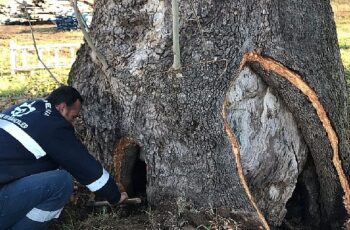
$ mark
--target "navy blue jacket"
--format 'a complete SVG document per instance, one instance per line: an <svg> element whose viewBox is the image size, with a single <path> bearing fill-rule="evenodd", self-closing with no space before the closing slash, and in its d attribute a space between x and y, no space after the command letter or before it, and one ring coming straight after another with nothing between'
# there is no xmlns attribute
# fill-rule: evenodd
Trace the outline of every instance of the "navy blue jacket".
<svg viewBox="0 0 350 230"><path fill-rule="evenodd" d="M90 190L111 203L117 203L120 198L120 193L116 184L113 179L97 160L90 154L82 143L76 138L73 126L58 112L54 106L44 99L29 101L16 106L11 107L0 114L0 186L26 176L37 173L62 168L70 172L73 177L82 184L87 186Z"/></svg>

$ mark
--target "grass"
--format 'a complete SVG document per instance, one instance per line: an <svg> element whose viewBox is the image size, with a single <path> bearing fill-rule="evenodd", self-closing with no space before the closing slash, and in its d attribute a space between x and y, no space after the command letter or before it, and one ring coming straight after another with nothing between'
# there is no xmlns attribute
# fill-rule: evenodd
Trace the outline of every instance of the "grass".
<svg viewBox="0 0 350 230"><path fill-rule="evenodd" d="M33 43L30 27L26 26L0 26L0 52L4 58L0 58L0 100L1 100L11 97L34 97L45 94L55 88L57 84L48 73L45 69L18 72L12 76L10 72L9 44L12 39L19 45L32 45ZM37 45L61 43L82 43L83 37L80 31L56 31L53 25L41 25L39 26L34 26L34 32L36 39ZM62 83L66 83L68 78L69 68L61 69L51 69L56 78ZM28 54L28 62L32 64L38 63L37 57L34 51ZM69 50L64 51L59 53L64 62L70 62L70 54ZM44 53L42 58L45 62L45 64L49 64L50 62L48 53Z"/></svg>
<svg viewBox="0 0 350 230"><path fill-rule="evenodd" d="M339 1L333 1L332 4L333 9L335 17L336 24L337 30L338 40L341 56L345 72L345 77L347 81L348 85L350 85L350 4L346 1L341 1L337 0Z"/></svg>

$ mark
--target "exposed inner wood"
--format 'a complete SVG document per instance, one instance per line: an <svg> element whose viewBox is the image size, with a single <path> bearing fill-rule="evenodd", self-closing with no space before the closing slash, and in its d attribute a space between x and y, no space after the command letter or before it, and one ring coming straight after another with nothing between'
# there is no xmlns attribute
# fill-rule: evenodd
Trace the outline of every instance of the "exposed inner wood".
<svg viewBox="0 0 350 230"><path fill-rule="evenodd" d="M122 183L122 177L121 179L122 171L122 163L124 159L125 151L126 147L132 144L133 144L137 143L132 139L128 137L124 137L122 138L121 138L116 146L115 150L113 154L114 171L115 175L115 180L121 192L125 192L126 191L123 184Z"/></svg>
<svg viewBox="0 0 350 230"><path fill-rule="evenodd" d="M349 183L341 164L338 145L338 138L335 131L332 126L327 114L316 93L300 76L287 68L280 63L270 58L262 56L255 52L248 52L243 57L240 66L240 70L251 62L258 62L265 70L274 72L287 80L302 92L307 97L314 107L321 122L326 132L333 151L333 156L332 161L336 169L342 187L344 191L344 205L349 215L350 213L350 192ZM231 142L232 148L236 161L237 170L241 183L245 190L248 197L256 211L261 222L266 230L270 228L264 216L257 205L255 199L250 190L245 177L243 171L240 153L240 147L235 136L232 131L227 119L227 95L226 97L223 106L222 114L224 119L224 124L225 130Z"/></svg>
<svg viewBox="0 0 350 230"><path fill-rule="evenodd" d="M262 77L261 77L248 66L245 66L234 79L228 92L227 97L227 120L239 144L241 161L244 174L253 195L258 206L263 213L270 226L280 226L285 218L287 213L286 203L291 199L299 177L304 168L308 153L308 148L294 118L293 114L283 100L277 96L276 91L270 86L266 84Z"/></svg>
<svg viewBox="0 0 350 230"><path fill-rule="evenodd" d="M247 52L243 57L240 68L246 65L250 62L258 62L265 70L269 71L273 71L279 75L287 80L302 92L308 98L312 105L315 109L320 120L326 132L332 148L333 152L333 156L332 160L337 172L342 187L344 192L344 204L348 214L350 214L350 190L349 183L347 179L344 171L342 167L340 158L339 154L338 139L337 135L334 129L331 124L326 112L315 91L297 74L287 68L280 63L270 58L262 56L255 52Z"/></svg>
<svg viewBox="0 0 350 230"><path fill-rule="evenodd" d="M236 138L232 131L230 126L227 120L227 98L226 96L223 106L222 114L224 123L225 130L231 142L232 150L234 154L236 160L236 164L239 177L242 185L252 205L256 211L261 222L263 226L266 230L269 230L270 228L264 216L257 205L255 200L248 186L248 184L243 172L243 171L240 154L240 148Z"/></svg>

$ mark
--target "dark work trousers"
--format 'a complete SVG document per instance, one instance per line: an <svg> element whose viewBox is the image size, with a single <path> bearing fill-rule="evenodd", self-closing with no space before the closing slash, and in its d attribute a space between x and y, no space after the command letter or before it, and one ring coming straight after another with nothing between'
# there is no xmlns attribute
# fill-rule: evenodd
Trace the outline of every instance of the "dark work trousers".
<svg viewBox="0 0 350 230"><path fill-rule="evenodd" d="M64 206L68 202L73 189L73 181L71 176L66 170L54 170L31 175L17 180L3 186L0 190L0 230L8 229L15 230L37 230L46 229L49 221L59 216Z"/></svg>

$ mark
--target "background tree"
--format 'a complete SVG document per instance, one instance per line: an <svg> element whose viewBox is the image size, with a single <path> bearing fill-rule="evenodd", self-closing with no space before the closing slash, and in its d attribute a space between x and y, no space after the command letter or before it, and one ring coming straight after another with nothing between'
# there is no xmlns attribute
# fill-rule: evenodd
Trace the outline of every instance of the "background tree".
<svg viewBox="0 0 350 230"><path fill-rule="evenodd" d="M347 121L346 88L331 7L329 1L269 1L214 1L180 1L180 20L181 70L173 72L171 4L171 0L127 0L121 1L101 0L95 2L95 11L90 33L97 49L107 60L108 68L102 68L93 51L86 45L82 46L70 74L70 83L81 91L86 100L83 117L88 129L86 139L89 148L109 167L113 166L113 153L117 142L123 137L129 137L140 146L147 166L147 199L154 206L163 201L183 199L197 208L231 209L236 218L243 217L249 222L264 225L279 226L300 212L301 225L317 228L340 228L346 216L342 201L349 175L348 125ZM333 156L341 157L332 161ZM243 185L246 179L248 186Z"/></svg>

